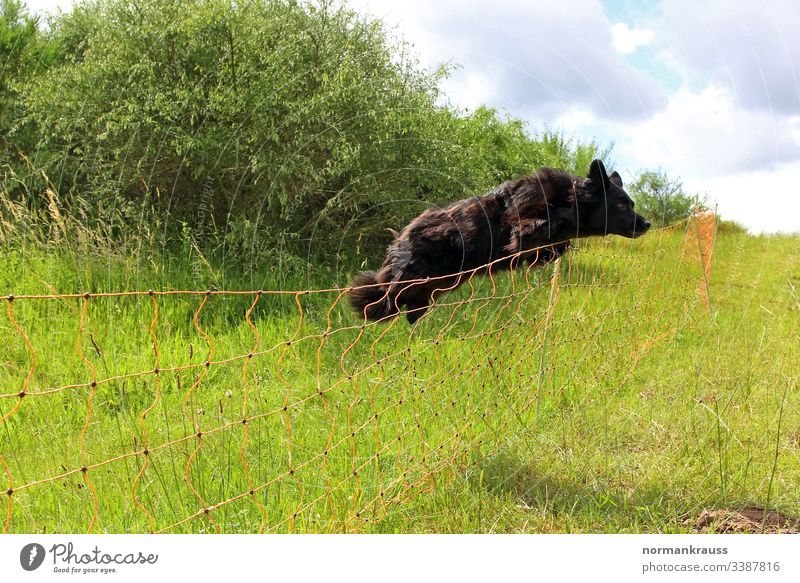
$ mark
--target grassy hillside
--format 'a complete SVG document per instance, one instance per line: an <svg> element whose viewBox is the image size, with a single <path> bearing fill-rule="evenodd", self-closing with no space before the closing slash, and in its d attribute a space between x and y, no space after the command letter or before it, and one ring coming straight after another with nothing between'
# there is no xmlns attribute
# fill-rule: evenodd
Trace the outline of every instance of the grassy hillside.
<svg viewBox="0 0 800 583"><path fill-rule="evenodd" d="M667 312L662 326L675 334L643 357L626 384L607 383L605 390L593 391L582 385L572 406L554 408L552 421L539 432L509 431L503 447L429 498L420 498L417 505L406 507L386 529L461 532L686 532L695 528L704 509L774 509L796 519L800 510L797 484L800 477L800 409L798 403L800 356L795 348L800 338L800 240L796 237L757 237L733 235L717 239L710 285L713 313L711 320L699 310L691 313ZM610 372L627 369L636 355L622 351L607 365ZM668 310L675 307L677 286L665 285L657 304ZM710 524L706 529L711 532L726 525ZM761 512L752 512L761 525ZM595 350L584 343L580 350Z"/></svg>
<svg viewBox="0 0 800 583"><path fill-rule="evenodd" d="M0 415L7 417L0 438L2 490L12 481L10 532L205 532L341 532L681 532L704 508L766 506L796 515L798 506L800 412L797 405L798 340L800 255L797 238L724 235L717 241L710 284L711 316L702 301L705 291L693 230L661 230L636 241L617 239L583 241L555 266L481 278L442 298L438 307L412 328L403 320L366 326L346 308L341 273L263 280L226 278L224 290L267 290L262 294L146 294L148 288L163 292L197 280L197 271L186 261L170 271L124 267L132 259L9 250L0 278L0 293L17 295L0 323ZM141 295L24 299L20 294L141 290Z"/></svg>

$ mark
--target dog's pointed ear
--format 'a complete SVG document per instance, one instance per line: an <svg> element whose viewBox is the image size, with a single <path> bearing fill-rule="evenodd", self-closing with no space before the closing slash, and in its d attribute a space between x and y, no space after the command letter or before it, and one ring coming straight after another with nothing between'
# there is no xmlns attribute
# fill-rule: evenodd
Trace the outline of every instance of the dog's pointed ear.
<svg viewBox="0 0 800 583"><path fill-rule="evenodd" d="M623 183L621 177L617 171L614 171L610 176L609 178L612 183L619 187L623 187Z"/></svg>
<svg viewBox="0 0 800 583"><path fill-rule="evenodd" d="M603 162L598 159L591 161L588 177L593 184L598 187L607 186L610 180L605 168Z"/></svg>

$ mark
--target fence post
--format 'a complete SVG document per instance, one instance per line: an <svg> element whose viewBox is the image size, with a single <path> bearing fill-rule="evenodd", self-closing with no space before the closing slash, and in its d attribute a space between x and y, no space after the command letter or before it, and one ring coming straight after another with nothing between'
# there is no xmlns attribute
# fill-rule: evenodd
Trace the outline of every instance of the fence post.
<svg viewBox="0 0 800 583"><path fill-rule="evenodd" d="M697 236L697 240L700 263L701 270L702 270L705 292L706 306L710 317L712 315L710 289L709 282L709 276L711 256L713 248L713 240L715 233L712 234L712 242L708 250L708 258L703 248L703 237L700 228L700 218L702 214L700 210L695 208L693 213L693 217ZM715 228L716 231L716 211L714 214Z"/></svg>

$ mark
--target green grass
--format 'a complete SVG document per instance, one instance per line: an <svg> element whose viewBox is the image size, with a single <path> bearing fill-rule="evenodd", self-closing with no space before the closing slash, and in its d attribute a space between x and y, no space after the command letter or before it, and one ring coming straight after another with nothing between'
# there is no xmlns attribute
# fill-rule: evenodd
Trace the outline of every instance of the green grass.
<svg viewBox="0 0 800 583"><path fill-rule="evenodd" d="M711 314L706 311L700 264L683 232L660 231L633 242L620 239L584 241L555 268L481 278L440 299L441 305L412 328L403 320L363 327L336 292L259 297L248 324L244 317L256 296L211 296L198 314L204 295L156 296L157 316L150 296L13 300L13 316L34 347L35 369L26 392L59 391L16 398L31 368L30 350L3 310L0 320L0 394L0 415L9 415L0 431L0 450L13 481L10 532L134 532L209 532L287 532L685 532L684 520L709 507L769 506L796 515L800 506L800 412L797 404L800 252L797 238L726 234L717 240L710 284ZM264 275L260 282L179 260L167 266L151 257L59 252L28 246L7 249L0 294L169 289L316 289L345 284L348 276L331 271L313 276ZM153 334L158 348L160 373L156 376ZM0 466L0 488L7 489L7 474ZM203 376L213 343L213 364ZM195 491L211 509L207 516Z"/></svg>

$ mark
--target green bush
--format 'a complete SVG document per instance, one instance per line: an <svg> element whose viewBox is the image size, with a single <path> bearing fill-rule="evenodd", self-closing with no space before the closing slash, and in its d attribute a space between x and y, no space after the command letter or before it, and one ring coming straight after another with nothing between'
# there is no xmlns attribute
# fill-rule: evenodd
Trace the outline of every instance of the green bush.
<svg viewBox="0 0 800 583"><path fill-rule="evenodd" d="M596 144L578 144L553 133L531 138L523 123L482 107L468 114L442 105L438 85L447 70L428 71L420 68L403 43L391 43L382 24L332 2L308 3L289 0L254 0L246 3L212 0L86 0L52 21L42 40L62 55L23 86L18 96L20 121L36 132L35 146L28 151L29 167L15 170L17 177L40 180L25 187L29 193L51 186L67 209L82 216L84 225L123 240L146 238L165 248L193 248L252 264L281 251L329 256L337 251L375 251L386 243L385 227L399 228L429 205L481 193L508 179L548 164L584 173L592 157L600 153Z"/></svg>
<svg viewBox="0 0 800 583"><path fill-rule="evenodd" d="M24 153L36 148L38 133L25 122L22 93L26 84L30 82L62 57L58 45L50 42L39 26L39 19L30 15L24 4L19 0L0 0L0 165L7 167L12 164L19 167L25 164Z"/></svg>
<svg viewBox="0 0 800 583"><path fill-rule="evenodd" d="M717 226L717 234L729 235L748 234L748 229L744 226L736 221L730 220L719 220Z"/></svg>
<svg viewBox="0 0 800 583"><path fill-rule="evenodd" d="M690 195L684 192L682 182L677 179L671 179L662 171L643 171L632 184L625 186L636 204L637 211L658 227L665 227L680 221L687 217L693 209L706 209L705 201L698 195Z"/></svg>

